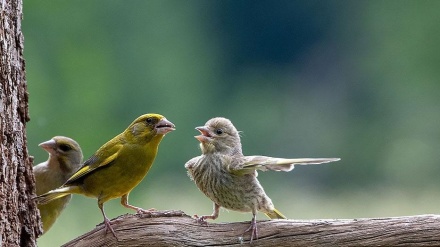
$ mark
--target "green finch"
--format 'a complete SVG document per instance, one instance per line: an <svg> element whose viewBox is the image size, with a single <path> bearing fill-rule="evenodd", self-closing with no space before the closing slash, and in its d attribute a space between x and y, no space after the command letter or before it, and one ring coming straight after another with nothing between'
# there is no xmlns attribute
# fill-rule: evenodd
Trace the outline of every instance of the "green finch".
<svg viewBox="0 0 440 247"><path fill-rule="evenodd" d="M55 189L64 184L71 175L78 170L82 163L83 155L80 147L77 142L70 138L62 136L56 136L49 140L38 145L49 153L49 159L33 167L33 170L36 182L36 191L37 195L41 195L51 190ZM71 199L71 195L70 195L54 200L49 203L42 205L38 205L43 225L43 234L49 230Z"/></svg>
<svg viewBox="0 0 440 247"><path fill-rule="evenodd" d="M223 207L231 210L243 212L251 212L253 216L250 227L244 233L251 231L251 243L254 237L258 238L257 232L256 215L257 211L263 212L271 219L283 219L287 218L275 208L271 200L267 195L257 179L257 170L265 171L269 170L289 172L297 165L320 164L341 160L338 158L308 158L290 159L276 158L264 156L243 156L242 149L239 133L229 119L218 117L209 120L204 126L195 128L202 134L194 137L200 141L200 147L203 155L191 159L185 164L188 174L198 187L214 204L214 210L212 215L195 216L200 223L206 224L207 219L216 219L219 214L219 208Z"/></svg>
<svg viewBox="0 0 440 247"><path fill-rule="evenodd" d="M139 213L148 213L153 209L147 210L128 204L128 197L131 190L138 185L148 172L156 156L160 142L167 133L174 130L175 126L163 116L158 114L146 114L139 117L130 124L126 130L109 141L96 151L83 165L78 171L71 176L63 186L37 197L37 202L43 204L62 197L72 194L81 194L90 197L97 198L99 207L104 218L104 222L106 230L110 230L117 240L117 237L104 210L103 204L109 200L117 198L121 198L121 204L125 207L135 210Z"/></svg>

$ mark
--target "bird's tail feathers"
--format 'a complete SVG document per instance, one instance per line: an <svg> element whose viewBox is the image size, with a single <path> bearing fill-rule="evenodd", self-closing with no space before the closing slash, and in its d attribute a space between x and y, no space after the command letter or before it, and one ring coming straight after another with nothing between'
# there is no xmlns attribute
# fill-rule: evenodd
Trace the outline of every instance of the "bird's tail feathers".
<svg viewBox="0 0 440 247"><path fill-rule="evenodd" d="M275 209L271 212L265 213L265 215L271 219L286 219L286 218L281 212L276 209Z"/></svg>
<svg viewBox="0 0 440 247"><path fill-rule="evenodd" d="M77 192L80 189L76 186L69 186L67 187L61 187L57 189L52 190L46 193L36 197L34 199L37 204L46 204L54 200Z"/></svg>

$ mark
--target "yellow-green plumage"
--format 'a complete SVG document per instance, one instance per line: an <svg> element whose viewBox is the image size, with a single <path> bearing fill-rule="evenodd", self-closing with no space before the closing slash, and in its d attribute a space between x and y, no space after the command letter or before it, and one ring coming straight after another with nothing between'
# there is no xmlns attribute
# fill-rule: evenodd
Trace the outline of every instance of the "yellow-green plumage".
<svg viewBox="0 0 440 247"><path fill-rule="evenodd" d="M54 199L70 194L80 194L98 199L98 204L104 217L104 222L107 228L116 236L106 216L103 208L103 204L110 199L121 198L121 204L126 207L141 212L148 211L128 204L128 196L130 191L142 181L153 163L157 153L159 144L166 133L174 130L174 125L164 117L158 114L145 114L135 119L126 130L109 141L100 148L93 156L89 158L79 170L69 178L65 184L61 187L37 198L38 203L46 203Z"/></svg>
<svg viewBox="0 0 440 247"><path fill-rule="evenodd" d="M39 146L45 149L49 154L49 158L48 160L33 167L34 176L36 181L36 192L37 196L57 188L65 183L70 176L82 165L82 159L83 157L81 149L78 143L72 139L64 136L54 136L51 140L41 143ZM52 226L70 200L72 196L67 196L50 202L50 203L38 205L43 226L43 234L47 232Z"/></svg>

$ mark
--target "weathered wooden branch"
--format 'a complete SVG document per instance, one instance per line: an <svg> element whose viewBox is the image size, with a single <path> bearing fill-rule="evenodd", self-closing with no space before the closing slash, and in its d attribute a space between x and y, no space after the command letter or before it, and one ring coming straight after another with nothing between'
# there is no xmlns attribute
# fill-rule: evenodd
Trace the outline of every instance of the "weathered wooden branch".
<svg viewBox="0 0 440 247"><path fill-rule="evenodd" d="M259 238L249 245L249 234L244 234L244 239L240 238L242 234L249 226L249 222L223 223L210 223L206 226L202 226L182 211L158 211L148 215L123 215L111 221L118 238L118 242L110 232L106 234L103 225L99 225L93 230L71 241L64 246L154 246L281 246L440 246L440 215L427 215L381 218L348 219L338 220L267 220L258 222Z"/></svg>

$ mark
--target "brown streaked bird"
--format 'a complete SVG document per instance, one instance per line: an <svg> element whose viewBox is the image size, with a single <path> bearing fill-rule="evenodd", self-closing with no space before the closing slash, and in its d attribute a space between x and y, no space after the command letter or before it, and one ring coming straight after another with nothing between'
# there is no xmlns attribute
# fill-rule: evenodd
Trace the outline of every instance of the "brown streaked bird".
<svg viewBox="0 0 440 247"><path fill-rule="evenodd" d="M253 215L250 226L243 234L251 230L251 243L254 238L258 238L257 230L256 217L257 211L262 212L272 219L283 219L287 218L275 208L271 200L267 195L257 179L257 170L266 171L270 170L287 172L292 170L295 165L321 164L341 160L338 158L302 158L290 159L276 158L264 156L243 156L242 149L239 133L230 120L220 117L210 119L204 126L195 128L202 134L194 137L200 141L200 147L203 155L191 159L185 165L190 177L204 194L214 202L214 210L211 215L195 216L200 223L205 224L207 219L214 219L218 218L220 206L233 211L247 212L251 212Z"/></svg>
<svg viewBox="0 0 440 247"><path fill-rule="evenodd" d="M159 144L165 135L169 132L175 130L175 126L163 116L158 114L146 114L137 118L129 125L127 129L100 147L83 165L77 172L70 177L64 185L57 189L51 191L36 198L38 203L43 204L70 194L79 194L98 199L98 205L104 218L104 222L106 230L110 230L117 240L117 237L105 213L103 204L109 200L117 198L121 198L121 204L125 207L135 210L139 213L147 213L154 209L147 210L128 204L128 197L131 190L139 184L146 175L151 167L157 154Z"/></svg>
<svg viewBox="0 0 440 247"><path fill-rule="evenodd" d="M83 156L82 151L78 143L74 140L70 138L62 136L56 136L49 140L38 145L46 150L49 154L48 160L33 167L33 170L36 183L36 192L37 196L41 195L49 191L57 188L64 184L71 175L81 167ZM38 205L43 226L43 234L47 232L52 226L60 215L71 199L71 195L54 200L47 204L42 205Z"/></svg>

